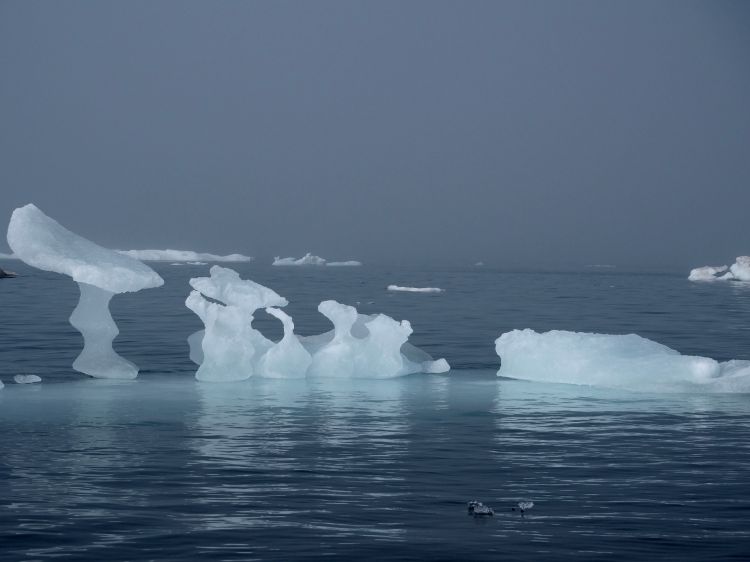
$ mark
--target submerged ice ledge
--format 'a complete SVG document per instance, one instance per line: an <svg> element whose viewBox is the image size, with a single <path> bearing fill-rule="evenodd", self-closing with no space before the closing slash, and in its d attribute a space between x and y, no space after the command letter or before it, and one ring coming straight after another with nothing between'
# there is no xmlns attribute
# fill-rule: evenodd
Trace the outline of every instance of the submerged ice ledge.
<svg viewBox="0 0 750 562"><path fill-rule="evenodd" d="M634 334L616 335L562 331L556 330L540 333L528 329L506 332L495 341L496 351L502 361L498 376L542 382L563 383L598 386L636 391L669 392L750 392L750 361L733 360L721 363L706 357L682 355L673 349Z"/></svg>
<svg viewBox="0 0 750 562"><path fill-rule="evenodd" d="M434 360L426 353L406 342L413 330L407 320L399 322L383 314L362 315L353 307L330 300L321 302L317 310L333 323L333 330L314 336L303 337L295 335L293 319L279 308L288 305L287 300L268 288L249 280L242 280L234 270L213 266L209 276L190 279L193 289L185 304L202 319L205 328L188 338L191 359L200 365L195 378L204 381L234 381L247 379L253 375L276 378L328 377L353 378L389 378L418 372L439 373L448 371L450 367L445 359ZM262 308L282 322L284 334L280 341L274 343L252 326L253 314Z"/></svg>
<svg viewBox="0 0 750 562"><path fill-rule="evenodd" d="M185 250L164 249L166 250L145 249L147 250L118 250L118 252L136 259L144 261L156 261L185 262L197 264L202 264L205 262L249 262L254 258L240 254L219 255L210 253L203 253Z"/></svg>

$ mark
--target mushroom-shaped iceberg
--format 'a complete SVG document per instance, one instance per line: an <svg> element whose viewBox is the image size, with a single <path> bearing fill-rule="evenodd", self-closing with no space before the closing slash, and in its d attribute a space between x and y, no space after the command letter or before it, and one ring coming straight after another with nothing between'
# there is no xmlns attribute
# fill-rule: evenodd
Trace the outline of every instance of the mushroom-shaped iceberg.
<svg viewBox="0 0 750 562"><path fill-rule="evenodd" d="M109 302L114 294L138 291L142 289L161 286L164 280L152 269L135 259L112 250L105 249L82 237L72 233L32 204L14 210L9 224L7 238L10 247L19 259L36 268L70 276L78 283L81 294L79 302L70 318L70 322L84 337L84 348L73 364L73 368L92 377L129 379L137 377L138 367L118 355L112 348L112 342L119 331L109 311Z"/></svg>

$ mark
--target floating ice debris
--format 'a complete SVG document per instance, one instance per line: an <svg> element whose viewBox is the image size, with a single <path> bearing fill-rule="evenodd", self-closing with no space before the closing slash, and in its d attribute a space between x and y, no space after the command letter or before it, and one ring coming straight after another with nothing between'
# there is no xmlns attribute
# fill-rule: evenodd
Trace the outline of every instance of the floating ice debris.
<svg viewBox="0 0 750 562"><path fill-rule="evenodd" d="M426 293L440 293L444 292L444 289L433 287L412 287L393 285L388 285L387 289L388 291L403 292Z"/></svg>
<svg viewBox="0 0 750 562"><path fill-rule="evenodd" d="M138 371L137 366L116 354L112 348L112 342L119 331L109 311L109 301L117 293L134 292L142 289L161 286L163 279L149 267L137 260L112 250L105 249L84 238L74 234L46 215L32 204L14 210L9 224L7 237L10 247L21 260L34 267L70 276L78 283L81 294L79 302L70 319L71 324L84 336L84 348L73 364L74 369L94 377L105 378L136 378Z"/></svg>
<svg viewBox="0 0 750 562"><path fill-rule="evenodd" d="M4 386L3 382L0 380L0 388L1 390Z"/></svg>
<svg viewBox="0 0 750 562"><path fill-rule="evenodd" d="M308 253L301 258L297 259L290 257L285 258L275 257L272 265L277 266L305 266L309 265L322 266L326 264L326 259Z"/></svg>
<svg viewBox="0 0 750 562"><path fill-rule="evenodd" d="M334 330L315 336L301 337L295 335L293 319L278 308L286 305L287 301L270 289L248 280L241 280L238 274L230 269L215 266L210 269L211 278L194 278L189 281L194 289L185 304L203 320L206 329L188 337L191 360L201 365L195 377L205 381L243 380L253 375L281 378L322 377L366 378L387 378L419 372L440 373L450 369L446 359L434 360L427 354L407 342L412 329L408 321L399 322L385 315L362 315L353 307L331 300L320 303L318 310L332 322ZM261 307L281 321L284 328L284 337L278 342L272 342L252 327L253 313Z"/></svg>
<svg viewBox="0 0 750 562"><path fill-rule="evenodd" d="M616 335L554 331L540 333L527 329L504 333L495 342L497 353L501 359L500 376L536 381L598 386L638 391L673 392L750 392L750 361L737 360L720 363L710 358L684 355L668 347L634 334Z"/></svg>
<svg viewBox="0 0 750 562"><path fill-rule="evenodd" d="M12 278L17 276L18 275L14 272L10 271L6 271L1 268L0 269L0 278Z"/></svg>
<svg viewBox="0 0 750 562"><path fill-rule="evenodd" d="M11 259L15 260L20 259L13 253L14 254L9 254L0 252L0 259L6 259L10 260Z"/></svg>
<svg viewBox="0 0 750 562"><path fill-rule="evenodd" d="M517 507L520 512L523 517L525 513L525 512L533 508L534 506L534 502L530 501L521 501L517 503ZM512 511L516 511L516 507L512 507Z"/></svg>
<svg viewBox="0 0 750 562"><path fill-rule="evenodd" d="M145 250L118 250L119 253L126 255L138 260L149 261L188 262L203 264L203 262L249 262L254 258L240 254L220 255L209 253L203 253L187 250L181 250L167 249L163 250L147 249Z"/></svg>
<svg viewBox="0 0 750 562"><path fill-rule="evenodd" d="M192 265L207 265L207 262L195 261L188 261L186 262L174 262L169 265L175 266Z"/></svg>
<svg viewBox="0 0 750 562"><path fill-rule="evenodd" d="M688 279L691 281L711 281L724 280L722 281L732 280L750 282L750 256L738 256L734 264L729 267L725 266L706 266L693 269L690 273Z"/></svg>
<svg viewBox="0 0 750 562"><path fill-rule="evenodd" d="M474 265L478 267L484 266L484 262L480 261L479 261L474 264Z"/></svg>
<svg viewBox="0 0 750 562"><path fill-rule="evenodd" d="M42 381L41 377L32 374L30 375L15 375L14 378L15 383L20 384L29 384L38 383Z"/></svg>
<svg viewBox="0 0 750 562"><path fill-rule="evenodd" d="M494 510L490 507L483 504L483 503L476 500L471 500L473 501L468 502L467 507L468 514L477 517L494 516Z"/></svg>

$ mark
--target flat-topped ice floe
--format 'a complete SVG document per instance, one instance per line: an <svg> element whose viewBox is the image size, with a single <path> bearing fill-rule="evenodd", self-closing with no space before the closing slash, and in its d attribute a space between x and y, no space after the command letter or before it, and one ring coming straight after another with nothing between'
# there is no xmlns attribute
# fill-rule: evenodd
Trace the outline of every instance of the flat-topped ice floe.
<svg viewBox="0 0 750 562"><path fill-rule="evenodd" d="M729 266L706 266L692 269L688 278L691 281L701 282L724 281L737 281L750 282L750 256L739 256L733 265Z"/></svg>
<svg viewBox="0 0 750 562"><path fill-rule="evenodd" d="M354 260L348 260L346 261L339 261L327 262L325 266L342 267L355 267L362 266L362 262Z"/></svg>
<svg viewBox="0 0 750 562"><path fill-rule="evenodd" d="M387 291L401 292L424 293L440 293L444 292L444 289L435 287L413 287L394 285L387 285Z"/></svg>
<svg viewBox="0 0 750 562"><path fill-rule="evenodd" d="M205 262L249 262L254 258L240 254L219 255L210 253L203 253L185 250L164 249L166 250L145 249L147 250L117 250L120 253L142 261L155 261L184 262L196 264L202 264Z"/></svg>
<svg viewBox="0 0 750 562"><path fill-rule="evenodd" d="M306 255L298 259L291 257L283 258L276 256L272 264L274 266L322 266L326 264L326 260L321 257L307 253Z"/></svg>
<svg viewBox="0 0 750 562"><path fill-rule="evenodd" d="M598 386L636 391L671 392L750 392L750 361L730 361L721 363L706 357L682 355L669 347L633 334L615 335L561 331L556 330L542 333L527 329L504 333L495 341L496 351L501 360L500 376L534 381Z"/></svg>
<svg viewBox="0 0 750 562"><path fill-rule="evenodd" d="M157 273L140 261L112 250L103 248L90 241L71 232L45 214L31 203L14 211L9 224L7 237L9 245L19 259L36 268L69 276L78 283L81 294L79 302L70 319L71 324L84 336L84 348L73 364L74 369L94 377L105 378L136 378L138 371L137 367L114 352L112 342L119 331L109 311L109 301L115 294L162 286L163 280Z"/></svg>
<svg viewBox="0 0 750 562"><path fill-rule="evenodd" d="M317 310L333 323L333 330L319 335L304 337L295 335L293 319L277 307L286 306L287 300L268 288L248 280L242 280L234 270L213 266L210 271L211 276L191 279L190 283L194 289L185 304L204 321L205 329L188 338L191 359L200 365L195 377L203 381L233 381L246 379L253 375L278 378L328 377L351 378L389 378L418 372L441 373L448 371L450 367L445 359L434 360L427 354L406 342L413 329L407 320L399 322L385 315L362 315L353 307L331 300L321 302ZM262 307L282 323L284 335L280 341L274 343L252 326L253 314Z"/></svg>
<svg viewBox="0 0 750 562"><path fill-rule="evenodd" d="M32 375L16 375L13 377L15 384L30 384L39 383L43 380L37 375L30 374Z"/></svg>
<svg viewBox="0 0 750 562"><path fill-rule="evenodd" d="M298 259L291 257L283 258L276 256L272 264L274 266L322 266L345 267L352 267L361 266L362 262L354 260L340 261L332 261L330 262L321 257L307 253L306 255Z"/></svg>

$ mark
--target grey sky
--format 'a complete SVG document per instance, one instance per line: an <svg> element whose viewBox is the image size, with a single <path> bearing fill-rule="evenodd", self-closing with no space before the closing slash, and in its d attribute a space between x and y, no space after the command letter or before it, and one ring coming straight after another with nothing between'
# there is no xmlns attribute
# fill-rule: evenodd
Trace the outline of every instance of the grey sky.
<svg viewBox="0 0 750 562"><path fill-rule="evenodd" d="M5 225L13 207L31 201L72 229L104 245L123 248L168 247L259 256L300 255L308 250L331 259L468 262L479 261L517 265L610 263L648 265L702 265L750 253L750 3L718 1L370 2L0 1L0 214Z"/></svg>

